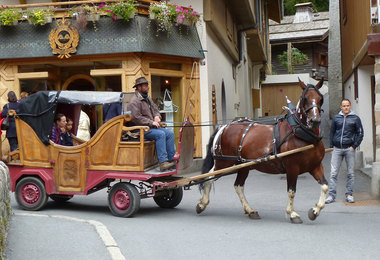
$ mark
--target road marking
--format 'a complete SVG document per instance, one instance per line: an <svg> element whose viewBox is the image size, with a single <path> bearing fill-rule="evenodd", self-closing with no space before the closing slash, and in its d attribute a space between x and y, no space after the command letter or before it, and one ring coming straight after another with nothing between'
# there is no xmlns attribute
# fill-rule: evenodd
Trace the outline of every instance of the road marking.
<svg viewBox="0 0 380 260"><path fill-rule="evenodd" d="M108 229L104 224L98 221L92 220L88 220L72 217L61 215L54 215L38 214L28 213L14 212L15 215L22 216L45 217L57 218L72 221L80 222L89 224L93 226L102 240L107 249L109 254L110 254L112 260L124 260L126 259L121 252L121 251Z"/></svg>

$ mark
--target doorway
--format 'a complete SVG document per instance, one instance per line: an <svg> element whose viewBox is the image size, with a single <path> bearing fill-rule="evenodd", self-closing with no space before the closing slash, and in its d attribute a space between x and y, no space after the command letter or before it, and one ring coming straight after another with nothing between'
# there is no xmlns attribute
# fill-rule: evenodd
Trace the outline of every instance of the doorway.
<svg viewBox="0 0 380 260"><path fill-rule="evenodd" d="M175 135L175 143L177 147L179 136L180 124L183 120L182 115L182 105L181 101L182 97L182 77L175 77L161 76L151 75L151 96L158 108L162 117L162 121L167 123L167 128L172 129ZM167 105L171 103L163 101L169 101L171 100L173 105L171 108ZM165 107L164 102L166 105Z"/></svg>

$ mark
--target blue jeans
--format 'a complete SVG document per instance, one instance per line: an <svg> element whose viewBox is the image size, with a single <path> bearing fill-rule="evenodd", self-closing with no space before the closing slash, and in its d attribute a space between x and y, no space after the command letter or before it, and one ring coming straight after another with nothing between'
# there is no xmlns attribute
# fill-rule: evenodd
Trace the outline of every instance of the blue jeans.
<svg viewBox="0 0 380 260"><path fill-rule="evenodd" d="M155 141L156 151L159 163L162 163L168 161L172 161L175 154L175 143L174 145L175 139L174 134L172 131L165 128L151 128L149 132L145 134L145 138L148 140L153 140Z"/></svg>
<svg viewBox="0 0 380 260"><path fill-rule="evenodd" d="M346 197L353 194L354 178L355 151L350 149L351 148L342 149L335 147L334 148L331 160L331 170L329 184L329 195L335 199L336 197L337 180L341 164L344 157L346 162L347 168L347 173L346 194L345 192Z"/></svg>

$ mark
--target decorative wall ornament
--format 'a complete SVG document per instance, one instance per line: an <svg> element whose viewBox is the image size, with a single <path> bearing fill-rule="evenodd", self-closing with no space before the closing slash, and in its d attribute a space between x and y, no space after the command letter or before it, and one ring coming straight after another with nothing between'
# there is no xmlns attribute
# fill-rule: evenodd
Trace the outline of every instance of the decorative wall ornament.
<svg viewBox="0 0 380 260"><path fill-rule="evenodd" d="M52 54L58 54L58 58L62 59L63 58L70 58L71 56L70 54L76 53L77 49L76 48L79 42L79 34L76 28L70 28L71 20L66 20L63 17L62 20L57 20L56 24L58 28L51 30L49 37L49 42L52 49Z"/></svg>

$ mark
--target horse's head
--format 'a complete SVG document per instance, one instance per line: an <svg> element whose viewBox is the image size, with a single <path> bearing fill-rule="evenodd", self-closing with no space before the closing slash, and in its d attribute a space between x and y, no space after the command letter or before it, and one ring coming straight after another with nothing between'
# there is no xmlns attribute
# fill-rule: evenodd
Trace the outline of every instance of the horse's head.
<svg viewBox="0 0 380 260"><path fill-rule="evenodd" d="M319 90L323 84L323 80L319 81L315 86L311 84L307 85L299 79L300 86L303 90L297 109L297 113L299 113L301 120L305 123L308 128L313 129L318 129L321 122L321 113L323 110L321 109L323 102L323 96Z"/></svg>

